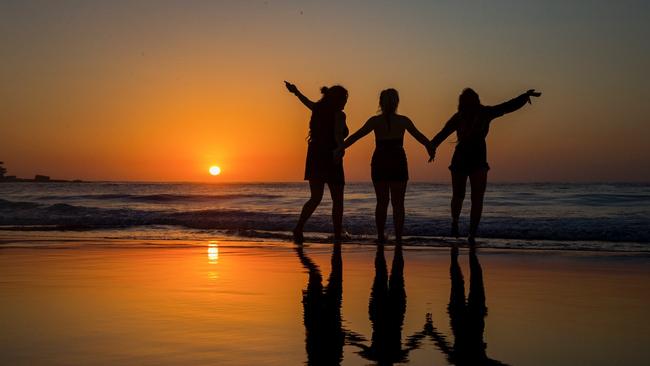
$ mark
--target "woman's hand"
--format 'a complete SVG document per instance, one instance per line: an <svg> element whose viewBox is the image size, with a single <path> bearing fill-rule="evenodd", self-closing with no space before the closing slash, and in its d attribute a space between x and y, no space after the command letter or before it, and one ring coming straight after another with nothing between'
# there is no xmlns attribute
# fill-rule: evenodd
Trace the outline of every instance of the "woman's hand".
<svg viewBox="0 0 650 366"><path fill-rule="evenodd" d="M338 146L333 152L333 158L335 162L342 160L342 159L345 154L345 150L342 146Z"/></svg>
<svg viewBox="0 0 650 366"><path fill-rule="evenodd" d="M427 145L427 152L429 155L429 159L428 161L429 163L435 160L436 149L433 145L432 143L431 143Z"/></svg>
<svg viewBox="0 0 650 366"><path fill-rule="evenodd" d="M298 93L298 89L295 85L288 82L289 81L284 81L286 87L288 91L294 94Z"/></svg>
<svg viewBox="0 0 650 366"><path fill-rule="evenodd" d="M528 98L528 103L531 104L530 97L539 97L543 94L540 92L535 91L535 89L529 89L525 94L527 95L529 99Z"/></svg>

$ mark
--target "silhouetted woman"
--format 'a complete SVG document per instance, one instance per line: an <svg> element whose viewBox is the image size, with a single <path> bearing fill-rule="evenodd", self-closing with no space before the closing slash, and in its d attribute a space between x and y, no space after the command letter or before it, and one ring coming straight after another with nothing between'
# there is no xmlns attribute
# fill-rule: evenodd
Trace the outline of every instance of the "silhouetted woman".
<svg viewBox="0 0 650 366"><path fill-rule="evenodd" d="M298 221L293 231L294 241L302 244L304 225L321 201L326 183L328 185L333 203L332 214L335 241L340 241L342 228L344 177L343 164L341 159L334 159L334 150L343 144L343 140L349 133L346 123L346 117L343 110L348 98L348 93L346 89L338 85L321 88L322 98L317 102L313 102L303 95L296 86L285 81L285 85L290 92L297 96L302 103L312 111L309 128L308 148L304 179L309 181L311 197L304 205Z"/></svg>
<svg viewBox="0 0 650 366"><path fill-rule="evenodd" d="M471 184L471 210L468 240L471 245L475 244L475 238L481 216L489 166L487 162L486 138L492 120L507 113L513 112L524 106L526 102L530 103L530 97L538 97L542 94L532 89L509 101L495 106L485 106L481 104L478 94L473 89L467 88L459 96L458 112L453 115L443 128L431 141L431 146L434 151L446 138L455 131L457 135L457 144L449 167L451 171L453 195L451 203L452 229L452 236L459 236L458 222L465 194L465 188L468 176Z"/></svg>
<svg viewBox="0 0 650 366"><path fill-rule="evenodd" d="M409 118L396 113L399 102L399 96L397 91L391 88L381 91L379 103L381 110L381 114L372 117L357 131L345 140L343 148L347 148L363 137L371 132L375 133L376 148L372 157L371 168L371 175L377 199L376 212L375 210L378 241L380 243L385 242L384 228L387 214L388 205L392 200L393 213L396 241L401 243L404 219L404 200L408 177L408 169L406 156L403 146L404 132L408 131L416 140L428 148L430 142L415 126Z"/></svg>

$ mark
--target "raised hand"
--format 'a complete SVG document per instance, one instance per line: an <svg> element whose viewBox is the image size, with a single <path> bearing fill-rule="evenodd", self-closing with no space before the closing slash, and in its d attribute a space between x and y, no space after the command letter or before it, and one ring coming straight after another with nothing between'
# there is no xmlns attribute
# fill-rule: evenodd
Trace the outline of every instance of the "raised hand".
<svg viewBox="0 0 650 366"><path fill-rule="evenodd" d="M288 82L289 81L284 81L286 87L288 91L294 94L295 94L298 92L298 88L293 84Z"/></svg>
<svg viewBox="0 0 650 366"><path fill-rule="evenodd" d="M529 97L528 102L530 104L531 104L530 97L539 97L543 94L540 92L535 91L535 89L529 89L526 93L526 95Z"/></svg>

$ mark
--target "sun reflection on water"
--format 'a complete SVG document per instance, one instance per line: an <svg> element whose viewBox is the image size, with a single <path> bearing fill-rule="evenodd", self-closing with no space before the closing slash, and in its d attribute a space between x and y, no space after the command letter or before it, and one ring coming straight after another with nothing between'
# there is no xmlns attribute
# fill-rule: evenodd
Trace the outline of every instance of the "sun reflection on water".
<svg viewBox="0 0 650 366"><path fill-rule="evenodd" d="M210 241L207 248L208 262L211 266L218 263L219 253L218 242L216 241ZM214 279L218 279L218 273L215 271L209 271L208 274L208 278L214 280Z"/></svg>
<svg viewBox="0 0 650 366"><path fill-rule="evenodd" d="M208 260L210 264L216 264L218 261L219 256L219 252L218 243L215 241L210 241L208 245L207 253L208 255Z"/></svg>

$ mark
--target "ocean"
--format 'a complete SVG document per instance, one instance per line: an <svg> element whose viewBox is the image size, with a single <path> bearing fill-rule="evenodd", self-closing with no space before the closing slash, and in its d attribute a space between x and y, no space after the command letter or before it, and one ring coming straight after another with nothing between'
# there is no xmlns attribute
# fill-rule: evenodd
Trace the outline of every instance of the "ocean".
<svg viewBox="0 0 650 366"><path fill-rule="evenodd" d="M302 205L309 196L307 183L146 183L94 182L87 183L0 183L0 232L34 236L64 233L69 236L155 240L254 239L264 241L288 240ZM479 231L479 244L484 247L520 249L549 249L650 252L650 184L583 184L567 183L501 184L490 183L486 193L483 217ZM460 240L448 237L450 226L449 209L451 185L411 182L408 187L406 201L405 242L410 245L447 246ZM371 183L351 183L346 186L345 197L344 229L350 242L372 243L375 237L374 211L375 197ZM326 191L323 201L305 228L307 241L327 242L331 234L331 202ZM466 233L469 214L469 190L461 220L461 231ZM390 207L387 228L390 236L392 228Z"/></svg>

